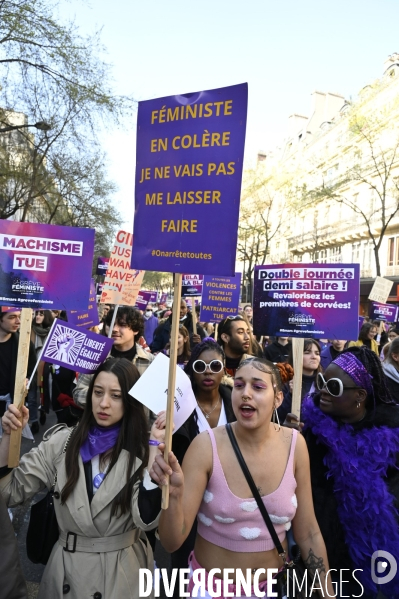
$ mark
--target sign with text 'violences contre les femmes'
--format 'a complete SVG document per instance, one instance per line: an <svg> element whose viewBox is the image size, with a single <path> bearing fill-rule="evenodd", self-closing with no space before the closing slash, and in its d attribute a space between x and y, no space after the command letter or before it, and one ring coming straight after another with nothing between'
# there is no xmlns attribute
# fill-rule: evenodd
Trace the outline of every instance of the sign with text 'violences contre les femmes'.
<svg viewBox="0 0 399 599"><path fill-rule="evenodd" d="M139 102L137 133L137 155L135 193L135 211L132 268L176 273L199 272L203 274L234 276L247 108L247 83L233 86Z"/></svg>
<svg viewBox="0 0 399 599"><path fill-rule="evenodd" d="M254 274L254 297L253 312L254 334L280 336L356 340L358 336L358 315L360 280L360 264L308 264L298 263L267 266L256 266Z"/></svg>
<svg viewBox="0 0 399 599"><path fill-rule="evenodd" d="M12 305L24 308L43 309L88 310L94 247L94 229L70 227L32 223L22 223L0 219L0 305Z"/></svg>

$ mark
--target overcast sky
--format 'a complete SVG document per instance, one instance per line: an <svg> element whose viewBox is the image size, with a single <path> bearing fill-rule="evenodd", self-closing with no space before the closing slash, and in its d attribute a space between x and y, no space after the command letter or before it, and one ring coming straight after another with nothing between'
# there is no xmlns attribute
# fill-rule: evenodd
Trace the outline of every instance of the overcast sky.
<svg viewBox="0 0 399 599"><path fill-rule="evenodd" d="M395 0L203 0L196 2L177 0L93 0L91 6L79 0L61 0L61 18L74 18L82 33L89 33L102 26L102 40L107 49L106 60L114 65L115 93L132 95L138 101L164 96L215 88L245 82L249 83L249 101L246 146L247 163L254 160L259 149L270 149L284 137L288 116L293 113L308 115L310 108L310 94L315 90L336 92L348 98L354 97L363 86L382 74L383 63L387 56L399 50L398 36L399 2ZM115 200L125 219L124 227L131 229L134 206L135 125L134 119L124 124L124 129L111 132L102 137L109 159L109 174L119 187Z"/></svg>

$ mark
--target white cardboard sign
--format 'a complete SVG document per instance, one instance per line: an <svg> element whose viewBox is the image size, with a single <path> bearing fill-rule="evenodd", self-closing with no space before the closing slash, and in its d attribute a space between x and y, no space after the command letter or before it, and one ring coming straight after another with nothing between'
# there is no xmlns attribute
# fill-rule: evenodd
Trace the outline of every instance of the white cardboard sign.
<svg viewBox="0 0 399 599"><path fill-rule="evenodd" d="M156 414L166 409L167 405L168 376L169 372L169 358L160 352L129 392L130 394ZM174 400L174 415L173 419L174 427L173 433L180 428L196 408L197 404L192 388L190 379L179 366L176 366L176 382Z"/></svg>
<svg viewBox="0 0 399 599"><path fill-rule="evenodd" d="M368 299L376 302L385 304L386 303L390 293L393 285L393 281L382 277L376 276L375 282L371 291Z"/></svg>

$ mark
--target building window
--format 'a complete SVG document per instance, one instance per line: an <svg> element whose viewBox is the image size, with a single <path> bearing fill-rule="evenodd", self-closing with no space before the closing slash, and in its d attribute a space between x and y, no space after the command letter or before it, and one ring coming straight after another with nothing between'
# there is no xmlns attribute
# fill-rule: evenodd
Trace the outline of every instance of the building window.
<svg viewBox="0 0 399 599"><path fill-rule="evenodd" d="M399 264L399 237L392 237L388 239L388 266L398 266Z"/></svg>

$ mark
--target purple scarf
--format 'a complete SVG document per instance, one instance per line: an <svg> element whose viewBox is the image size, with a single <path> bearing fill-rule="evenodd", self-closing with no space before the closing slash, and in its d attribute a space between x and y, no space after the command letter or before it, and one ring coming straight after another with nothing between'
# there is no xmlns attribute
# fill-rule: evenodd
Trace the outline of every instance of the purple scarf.
<svg viewBox="0 0 399 599"><path fill-rule="evenodd" d="M110 427L103 427L96 425L89 431L88 436L80 448L80 454L84 464L97 455L104 453L115 446L121 426L121 422L118 423Z"/></svg>
<svg viewBox="0 0 399 599"><path fill-rule="evenodd" d="M398 514L394 504L394 497L390 492L385 478L389 468L396 468L399 450L399 429L385 426L376 426L355 431L351 425L340 423L324 413L315 405L311 396L307 396L302 405L302 411L305 429L309 428L318 441L328 449L324 461L327 470L327 477L333 479L334 492L337 499L337 512L343 528L348 549L355 568L359 568L364 571L355 573L366 589L377 593L377 588L371 577L371 555L378 550L389 551L395 557L399 556L399 535ZM399 597L399 572L390 583L384 584L382 591L390 599Z"/></svg>

